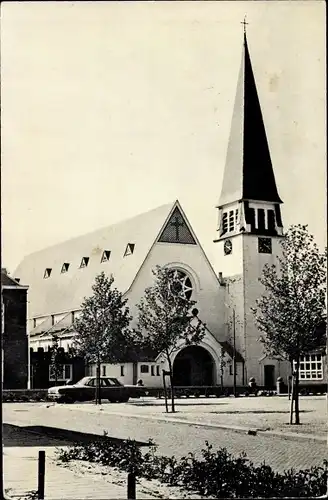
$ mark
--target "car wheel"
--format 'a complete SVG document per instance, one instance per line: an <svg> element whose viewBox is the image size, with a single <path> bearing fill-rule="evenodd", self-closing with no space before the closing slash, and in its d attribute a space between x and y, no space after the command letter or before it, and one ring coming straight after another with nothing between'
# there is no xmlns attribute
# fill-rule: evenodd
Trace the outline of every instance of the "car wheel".
<svg viewBox="0 0 328 500"><path fill-rule="evenodd" d="M71 397L66 397L65 400L64 400L66 404L71 404L75 402L75 400Z"/></svg>
<svg viewBox="0 0 328 500"><path fill-rule="evenodd" d="M110 403L114 403L116 401L112 399L108 399L108 400Z"/></svg>

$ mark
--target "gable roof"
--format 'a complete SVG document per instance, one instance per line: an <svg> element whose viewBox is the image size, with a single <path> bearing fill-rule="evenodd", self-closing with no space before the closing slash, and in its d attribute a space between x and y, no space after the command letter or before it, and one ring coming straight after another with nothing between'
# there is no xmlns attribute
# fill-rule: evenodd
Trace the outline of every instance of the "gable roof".
<svg viewBox="0 0 328 500"><path fill-rule="evenodd" d="M4 288L13 288L26 289L29 287L21 285L20 283L13 278L10 277L6 272L2 271L1 272L1 287Z"/></svg>
<svg viewBox="0 0 328 500"><path fill-rule="evenodd" d="M277 190L264 123L247 43L246 35L244 35L244 43L241 66L238 79L236 94L224 173L219 207L235 201L243 200L266 201L276 203L282 203Z"/></svg>
<svg viewBox="0 0 328 500"><path fill-rule="evenodd" d="M103 271L108 275L113 274L115 287L124 293L129 289L137 273L153 245L162 227L178 202L173 202L127 220L72 239L26 256L15 272L23 281L29 283L29 317L36 317L79 309L84 298L90 295L95 276ZM133 253L123 256L128 243L135 244ZM101 258L105 249L111 252L108 261L101 263ZM88 266L80 268L82 257L89 257ZM63 263L70 263L67 273L61 273ZM45 279L44 272L46 268L52 270L50 277Z"/></svg>

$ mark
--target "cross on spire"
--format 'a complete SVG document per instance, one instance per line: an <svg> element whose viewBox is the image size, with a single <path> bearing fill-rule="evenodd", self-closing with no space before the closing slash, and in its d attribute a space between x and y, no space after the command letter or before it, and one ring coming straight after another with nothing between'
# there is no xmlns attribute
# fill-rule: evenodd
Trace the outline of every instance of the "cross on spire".
<svg viewBox="0 0 328 500"><path fill-rule="evenodd" d="M240 23L244 25L244 34L246 34L246 25L250 24L246 22L246 14L244 17L244 20Z"/></svg>

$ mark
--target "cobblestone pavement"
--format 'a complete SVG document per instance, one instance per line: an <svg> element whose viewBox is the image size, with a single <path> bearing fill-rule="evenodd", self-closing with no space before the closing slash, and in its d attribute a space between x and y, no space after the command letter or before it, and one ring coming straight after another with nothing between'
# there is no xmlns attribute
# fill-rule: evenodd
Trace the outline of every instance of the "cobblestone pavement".
<svg viewBox="0 0 328 500"><path fill-rule="evenodd" d="M127 413L129 412L128 405L114 405L117 412L119 407L122 415L115 415L104 409L96 411L92 408L81 411L73 405L27 404L3 404L3 421L22 426L44 425L101 435L105 429L110 436L124 439L130 438L145 442L151 437L159 446L158 452L163 454L181 456L191 451L197 453L202 449L207 439L215 448L224 447L230 452L237 455L244 450L253 462L258 464L264 461L278 471L282 471L291 468L307 468L313 465L320 465L327 456L325 443L308 440L290 441L282 437L259 435L254 436L225 429L209 428L195 425L191 426L175 422L161 422L131 417ZM231 422L230 414L226 414L226 423Z"/></svg>
<svg viewBox="0 0 328 500"><path fill-rule="evenodd" d="M325 396L314 396L309 397L302 397L300 401L301 415L301 426L292 426L288 425L289 420L290 402L287 397L274 397L224 398L220 399L214 398L205 399L186 398L177 400L176 413L168 415L170 419L198 421L204 423L233 426L240 426L272 431L318 435L326 439L327 431L327 400ZM138 400L133 400L125 405L103 404L103 409L111 413L119 412L127 415L160 416L166 416L164 401L151 398L142 398ZM94 407L93 403L88 404L76 404L73 406L87 412L89 407Z"/></svg>

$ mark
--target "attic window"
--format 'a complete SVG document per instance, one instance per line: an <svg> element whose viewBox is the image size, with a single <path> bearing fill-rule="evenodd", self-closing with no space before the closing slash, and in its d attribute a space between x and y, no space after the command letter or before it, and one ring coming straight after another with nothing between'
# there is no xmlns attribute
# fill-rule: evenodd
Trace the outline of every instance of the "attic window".
<svg viewBox="0 0 328 500"><path fill-rule="evenodd" d="M124 257L130 255L132 255L134 251L135 246L136 245L132 243L128 243L124 254Z"/></svg>
<svg viewBox="0 0 328 500"><path fill-rule="evenodd" d="M66 273L68 271L70 263L69 265L69 263L65 263L62 265L61 272L62 273Z"/></svg>
<svg viewBox="0 0 328 500"><path fill-rule="evenodd" d="M111 252L107 250L104 250L101 258L101 263L106 262L109 260Z"/></svg>
<svg viewBox="0 0 328 500"><path fill-rule="evenodd" d="M44 272L44 279L46 279L50 277L52 270L52 268L46 268Z"/></svg>
<svg viewBox="0 0 328 500"><path fill-rule="evenodd" d="M83 257L81 261L80 268L84 268L87 267L89 261L89 257Z"/></svg>

